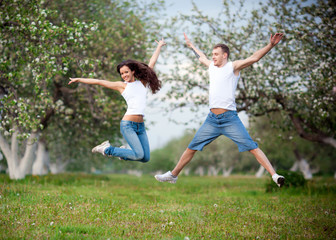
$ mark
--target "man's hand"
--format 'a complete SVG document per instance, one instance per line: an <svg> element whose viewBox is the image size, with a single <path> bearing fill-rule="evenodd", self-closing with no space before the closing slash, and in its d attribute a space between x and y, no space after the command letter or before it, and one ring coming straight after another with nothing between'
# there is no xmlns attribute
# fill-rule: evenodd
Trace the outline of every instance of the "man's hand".
<svg viewBox="0 0 336 240"><path fill-rule="evenodd" d="M283 35L283 33L276 33L273 37L271 33L270 40L270 42L272 46L273 47L278 44L281 39L282 39Z"/></svg>
<svg viewBox="0 0 336 240"><path fill-rule="evenodd" d="M185 36L186 43L188 47L192 48L192 43L191 42L185 33L184 34L184 38Z"/></svg>
<svg viewBox="0 0 336 240"><path fill-rule="evenodd" d="M188 47L191 48L191 49L194 53L198 60L207 67L209 67L209 66L211 62L212 61L208 60L204 53L195 47L194 46L185 33L184 34L185 40Z"/></svg>

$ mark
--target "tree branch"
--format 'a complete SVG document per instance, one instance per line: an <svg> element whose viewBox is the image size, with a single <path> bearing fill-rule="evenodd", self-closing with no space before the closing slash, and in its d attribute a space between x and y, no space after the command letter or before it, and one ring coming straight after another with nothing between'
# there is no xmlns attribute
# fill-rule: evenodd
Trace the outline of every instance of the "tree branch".
<svg viewBox="0 0 336 240"><path fill-rule="evenodd" d="M301 137L307 140L312 141L318 142L322 143L327 144L335 148L336 148L336 141L334 138L326 136L326 135L322 133L316 134L311 134L306 132L303 127L304 123L303 122L299 117L295 117L293 113L290 113L289 116L293 123L295 128L300 136Z"/></svg>

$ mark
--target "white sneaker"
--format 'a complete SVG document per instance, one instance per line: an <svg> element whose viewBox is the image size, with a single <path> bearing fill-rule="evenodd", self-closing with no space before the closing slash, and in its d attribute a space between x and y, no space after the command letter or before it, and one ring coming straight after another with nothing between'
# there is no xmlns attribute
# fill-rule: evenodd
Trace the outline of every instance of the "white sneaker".
<svg viewBox="0 0 336 240"><path fill-rule="evenodd" d="M285 179L283 176L276 174L275 173L272 177L273 181L280 187L282 187L284 185Z"/></svg>
<svg viewBox="0 0 336 240"><path fill-rule="evenodd" d="M104 152L107 147L110 147L110 144L108 139L107 141L105 141L99 145L98 145L92 149L92 153L100 153L105 156L105 153Z"/></svg>
<svg viewBox="0 0 336 240"><path fill-rule="evenodd" d="M175 184L178 178L177 175L175 178L172 174L171 171L169 171L165 173L160 175L155 175L156 180L160 182L167 182Z"/></svg>
<svg viewBox="0 0 336 240"><path fill-rule="evenodd" d="M122 149L126 149L126 146L123 145L119 147ZM125 160L123 158L119 157L119 160Z"/></svg>

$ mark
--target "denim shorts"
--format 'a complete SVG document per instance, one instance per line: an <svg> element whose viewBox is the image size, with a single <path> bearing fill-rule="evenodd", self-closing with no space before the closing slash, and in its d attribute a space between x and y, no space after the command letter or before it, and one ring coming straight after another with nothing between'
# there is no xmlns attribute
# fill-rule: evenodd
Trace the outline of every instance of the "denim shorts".
<svg viewBox="0 0 336 240"><path fill-rule="evenodd" d="M228 111L221 114L217 115L210 111L205 121L195 135L188 147L189 149L194 150L202 151L204 147L221 135L223 135L229 138L237 144L239 152L242 152L252 150L258 148L258 144L252 140L245 127L240 120L236 111Z"/></svg>

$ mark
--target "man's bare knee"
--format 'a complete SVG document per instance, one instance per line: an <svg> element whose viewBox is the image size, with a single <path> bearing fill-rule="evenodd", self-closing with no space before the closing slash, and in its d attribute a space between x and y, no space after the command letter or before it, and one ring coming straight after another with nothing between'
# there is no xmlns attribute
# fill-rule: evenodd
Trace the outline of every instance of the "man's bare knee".
<svg viewBox="0 0 336 240"><path fill-rule="evenodd" d="M260 148L256 148L248 151L251 152L249 153L255 154L259 149Z"/></svg>
<svg viewBox="0 0 336 240"><path fill-rule="evenodd" d="M185 152L187 152L191 154L195 154L197 151L198 150L194 150L187 148Z"/></svg>

